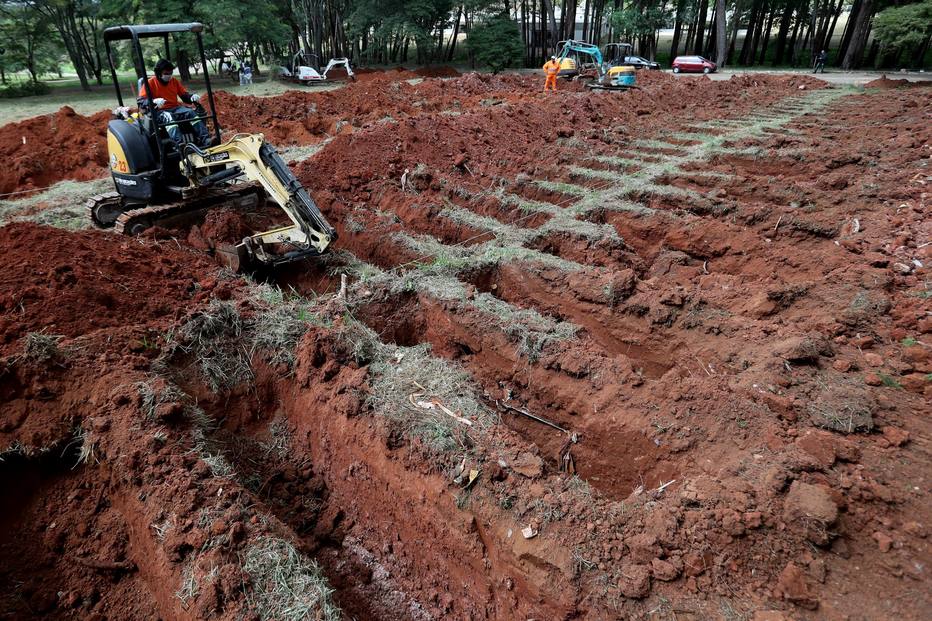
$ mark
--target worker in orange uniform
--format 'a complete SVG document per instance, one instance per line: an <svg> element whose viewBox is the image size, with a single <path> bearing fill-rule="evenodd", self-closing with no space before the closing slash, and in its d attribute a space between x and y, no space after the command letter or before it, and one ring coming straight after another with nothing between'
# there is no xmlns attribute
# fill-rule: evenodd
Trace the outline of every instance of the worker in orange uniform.
<svg viewBox="0 0 932 621"><path fill-rule="evenodd" d="M181 143L181 131L176 123L180 121L190 120L198 116L196 111L182 104L196 104L200 99L199 95L190 93L186 90L179 80L173 77L174 66L167 59L160 59L155 66L154 71L155 75L148 80L148 85L152 98L152 103L160 112L160 122L166 129L171 139L177 143ZM194 120L191 124L199 146L205 147L210 145L211 139L206 125L201 120ZM146 84L140 84L137 102L140 108L147 108L149 104Z"/></svg>
<svg viewBox="0 0 932 621"><path fill-rule="evenodd" d="M560 64L557 60L556 56L551 56L550 60L544 64L543 69L546 75L546 79L544 87L544 91L552 90L556 91L556 85L558 74L560 70Z"/></svg>

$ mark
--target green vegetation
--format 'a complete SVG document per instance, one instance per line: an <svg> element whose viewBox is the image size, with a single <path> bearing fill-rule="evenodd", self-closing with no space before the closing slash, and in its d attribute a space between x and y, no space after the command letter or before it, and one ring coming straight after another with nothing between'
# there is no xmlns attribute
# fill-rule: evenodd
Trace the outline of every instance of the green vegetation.
<svg viewBox="0 0 932 621"><path fill-rule="evenodd" d="M322 65L331 57L349 56L354 64L443 63L460 61L497 70L520 64L540 68L558 41L576 37L577 20L562 18L570 13L582 18L583 37L594 42L630 41L638 54L667 63L680 54L702 54L723 66L756 65L810 67L819 49L830 49L829 64L849 69L865 66L924 66L929 47L930 0L906 0L905 4L836 0L820 4L804 0L680 0L676 2L591 0L584 7L576 0L524 4L491 0L417 0L331 0L292 2L281 0L168 0L157 3L128 3L121 0L0 0L0 32L5 46L0 58L0 97L32 95L47 91L42 81L50 76L89 92L108 81L108 70L101 32L109 25L203 21L205 46L214 71L219 73L222 60L251 64L257 77L261 67L272 69L289 62L294 49L306 49ZM182 79L189 81L201 71L192 39L173 35L170 55ZM119 71L133 70L125 45L119 44L114 55ZM163 51L158 42L149 41L143 46L148 68ZM727 36L730 45L715 46ZM659 31L672 27L672 37Z"/></svg>
<svg viewBox="0 0 932 621"><path fill-rule="evenodd" d="M471 386L469 377L463 370L451 363L431 355L428 344L414 347L391 347L376 358L371 367L373 375L371 392L368 401L375 412L388 418L406 435L419 438L429 448L439 453L468 450L474 442L469 433L480 432L492 422L489 412L480 404ZM442 403L444 407L471 422L472 427L455 419L438 407L424 408L416 403L430 403L435 399Z"/></svg>
<svg viewBox="0 0 932 621"><path fill-rule="evenodd" d="M878 13L873 24L875 39L880 42L883 52L891 57L895 63L906 57L913 66L922 66L924 53L928 50L932 31L932 0L923 0L915 3L889 7Z"/></svg>
<svg viewBox="0 0 932 621"><path fill-rule="evenodd" d="M902 385L894 378L888 375L880 373L879 376L883 385L892 388L901 389Z"/></svg>
<svg viewBox="0 0 932 621"><path fill-rule="evenodd" d="M113 190L113 183L110 177L86 182L64 181L55 184L46 190L14 196L15 200L0 200L0 224L21 221L29 221L70 230L77 230L89 226L89 221L83 200L93 195ZM41 205L43 209L34 209Z"/></svg>
<svg viewBox="0 0 932 621"><path fill-rule="evenodd" d="M250 323L247 329L251 336L249 340L249 357L257 354L266 356L267 362L273 366L283 364L292 369L295 363L294 351L300 338L304 335L309 324L322 325L327 323L315 312L313 303L296 294L287 295L280 289L271 285L254 285L255 295L267 305Z"/></svg>
<svg viewBox="0 0 932 621"><path fill-rule="evenodd" d="M206 310L200 311L183 324L177 334L169 334L166 350L170 357L179 353L190 356L213 391L229 388L252 378L252 372L247 354L248 350L242 344L243 322L235 303L226 301L213 300Z"/></svg>
<svg viewBox="0 0 932 621"><path fill-rule="evenodd" d="M521 34L518 24L506 13L502 13L477 26L470 31L467 41L468 49L477 63L481 66L486 66L492 69L493 73L497 73L508 67L520 66L524 59L524 46L521 40Z"/></svg>

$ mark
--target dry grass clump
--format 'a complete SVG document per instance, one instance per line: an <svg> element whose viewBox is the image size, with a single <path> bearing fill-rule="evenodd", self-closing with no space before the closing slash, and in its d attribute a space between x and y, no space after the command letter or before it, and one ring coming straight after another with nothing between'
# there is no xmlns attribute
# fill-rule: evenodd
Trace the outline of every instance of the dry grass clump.
<svg viewBox="0 0 932 621"><path fill-rule="evenodd" d="M325 621L340 621L341 613L332 600L333 591L316 562L306 558L289 542L268 536L259 539L249 545L242 559L243 569L250 578L251 586L246 593L247 600L262 620L295 621L310 619Z"/></svg>

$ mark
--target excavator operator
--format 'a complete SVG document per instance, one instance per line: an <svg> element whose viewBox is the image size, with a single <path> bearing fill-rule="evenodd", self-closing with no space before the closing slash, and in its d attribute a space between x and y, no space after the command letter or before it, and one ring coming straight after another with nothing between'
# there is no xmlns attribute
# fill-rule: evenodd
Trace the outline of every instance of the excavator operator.
<svg viewBox="0 0 932 621"><path fill-rule="evenodd" d="M201 97L197 94L188 92L178 79L174 78L172 74L175 68L169 60L163 58L158 61L154 68L155 75L149 78L148 85L152 95L152 102L161 112L160 122L165 126L170 138L177 143L181 143L181 131L177 123L181 121L189 120L199 115L192 109L181 104L196 104ZM211 139L209 131L204 121L193 121L191 125L199 146L204 147L210 146ZM140 80L140 87L137 102L141 109L148 107L148 98L145 84Z"/></svg>
<svg viewBox="0 0 932 621"><path fill-rule="evenodd" d="M544 87L544 91L552 90L556 91L557 78L560 70L560 64L557 60L556 56L551 56L550 60L544 64L543 69L546 75L546 79Z"/></svg>

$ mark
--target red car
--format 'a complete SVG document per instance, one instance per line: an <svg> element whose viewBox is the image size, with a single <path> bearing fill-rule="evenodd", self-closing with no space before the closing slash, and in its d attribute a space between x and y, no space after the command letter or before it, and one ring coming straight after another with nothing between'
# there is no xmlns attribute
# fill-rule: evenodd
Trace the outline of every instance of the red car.
<svg viewBox="0 0 932 621"><path fill-rule="evenodd" d="M674 73L687 72L699 72L707 74L716 71L716 64L700 56L679 56L674 59L672 66Z"/></svg>

